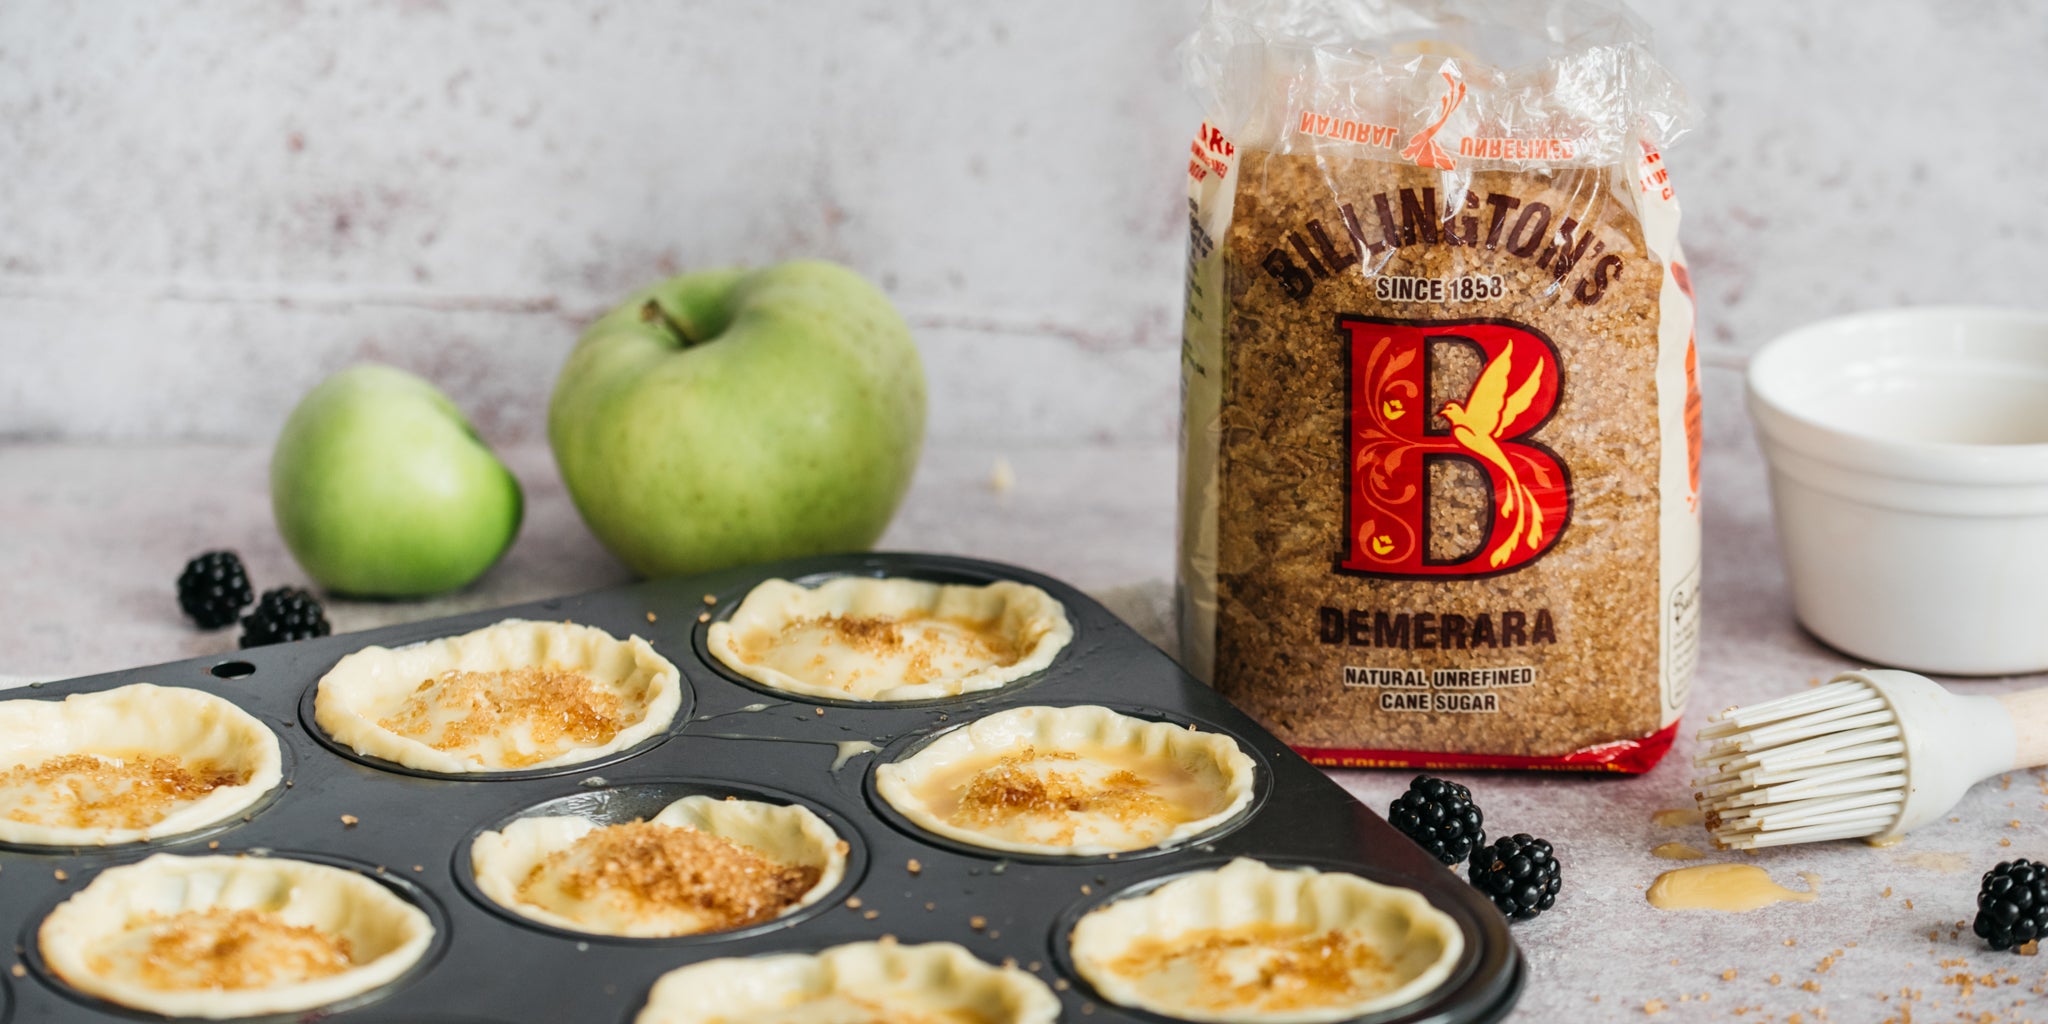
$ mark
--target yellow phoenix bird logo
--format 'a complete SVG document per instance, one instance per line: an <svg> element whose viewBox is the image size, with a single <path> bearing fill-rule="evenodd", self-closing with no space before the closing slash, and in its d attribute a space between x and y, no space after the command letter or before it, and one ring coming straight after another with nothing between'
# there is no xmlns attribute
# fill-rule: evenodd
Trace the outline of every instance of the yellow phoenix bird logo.
<svg viewBox="0 0 2048 1024"><path fill-rule="evenodd" d="M1543 534L1543 514L1499 444L1509 426L1528 410L1540 388L1545 362L1540 356L1511 394L1508 387L1514 343L1510 343L1484 367L1465 403L1445 402L1439 413L1452 424L1452 436L1467 452L1496 469L1506 484L1498 498L1500 513L1514 524L1507 538L1489 552L1489 565L1497 567L1506 562L1519 542L1534 550Z"/></svg>

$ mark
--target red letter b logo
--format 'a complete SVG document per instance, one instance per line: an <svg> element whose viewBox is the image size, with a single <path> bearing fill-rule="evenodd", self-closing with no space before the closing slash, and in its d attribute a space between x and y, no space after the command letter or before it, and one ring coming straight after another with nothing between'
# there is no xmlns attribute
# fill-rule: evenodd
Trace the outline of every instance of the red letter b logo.
<svg viewBox="0 0 2048 1024"><path fill-rule="evenodd" d="M1568 474L1554 453L1527 438L1555 409L1561 381L1556 350L1546 338L1527 327L1502 321L1393 321L1341 316L1338 327L1348 351L1349 393L1347 537L1341 571L1396 577L1472 577L1507 572L1531 562L1554 545L1570 514ZM1451 559L1430 557L1429 463L1441 459L1460 459L1476 467L1489 485L1478 546ZM1477 377L1466 396L1427 409L1431 363L1445 346L1467 346L1480 360ZM1431 425L1440 415L1448 427Z"/></svg>

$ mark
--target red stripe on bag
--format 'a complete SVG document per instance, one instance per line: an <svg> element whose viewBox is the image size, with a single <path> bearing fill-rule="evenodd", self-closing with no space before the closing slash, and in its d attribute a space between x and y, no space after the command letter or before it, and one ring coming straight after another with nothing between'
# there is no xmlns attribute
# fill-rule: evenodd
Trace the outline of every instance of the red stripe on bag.
<svg viewBox="0 0 2048 1024"><path fill-rule="evenodd" d="M1643 738L1602 744L1551 757L1447 753L1296 746L1292 749L1317 766L1340 768L1511 769L1641 774L1650 770L1672 747L1679 723L1675 722Z"/></svg>

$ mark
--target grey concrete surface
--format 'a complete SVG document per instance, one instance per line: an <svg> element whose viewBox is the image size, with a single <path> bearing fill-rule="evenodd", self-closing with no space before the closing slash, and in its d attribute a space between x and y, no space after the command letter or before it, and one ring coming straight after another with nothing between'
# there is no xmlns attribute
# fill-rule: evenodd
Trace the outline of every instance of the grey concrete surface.
<svg viewBox="0 0 2048 1024"><path fill-rule="evenodd" d="M854 264L892 295L919 338L932 383L932 446L886 546L964 553L1020 563L1084 585L1163 643L1172 558L1183 150L1200 116L1171 56L1200 0L1023 0L998 5L875 0L282 3L13 0L0 20L0 676L54 678L231 651L233 632L197 633L179 618L171 585L184 559L211 546L239 548L260 586L305 582L271 528L264 477L268 446L291 403L326 372L368 358L423 372L471 412L526 485L529 518L509 556L467 592L422 603L332 603L345 632L600 587L628 578L576 519L541 440L546 394L578 327L634 285L679 269L820 255ZM1814 643L1793 623L1769 521L1763 471L1737 399L1742 358L1777 331L1838 311L1906 303L2040 304L2048 212L2036 185L2048 152L2037 109L2048 88L2048 9L2028 0L1730 0L1644 0L1663 55L1705 116L1670 154L1698 296L1707 400L1705 649L1679 749L1642 778L1465 773L1496 831L1531 831L1558 843L1567 878L1558 909L1516 930L1534 969L1517 1021L2048 1021L2048 959L1990 954L1967 931L1978 873L2003 857L2048 858L2048 776L2026 771L1975 788L1954 817L1883 850L1842 843L1766 853L1751 861L1794 889L1812 871L1820 898L1739 915L1658 913L1643 901L1660 841L1704 842L1700 829L1654 825L1653 811L1689 805L1689 734L1712 709L1788 693L1853 662ZM1380 809L1406 784L1405 773L1336 772L1346 787ZM1970 693L2041 684L2039 679L1957 682ZM1015 471L1012 489L991 486L998 459Z"/></svg>

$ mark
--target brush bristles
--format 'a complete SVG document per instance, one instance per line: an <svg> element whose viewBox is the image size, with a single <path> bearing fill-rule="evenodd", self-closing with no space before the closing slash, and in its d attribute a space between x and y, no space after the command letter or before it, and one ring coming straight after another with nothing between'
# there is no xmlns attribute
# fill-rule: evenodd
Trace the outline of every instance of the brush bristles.
<svg viewBox="0 0 2048 1024"><path fill-rule="evenodd" d="M1876 835L1896 821L1905 797L1905 750L1894 713L1876 691L1861 681L1841 681L1795 695L1714 715L1698 735L1705 748L1694 760L1704 773L1693 781L1705 821L1718 847L1742 849Z"/></svg>

